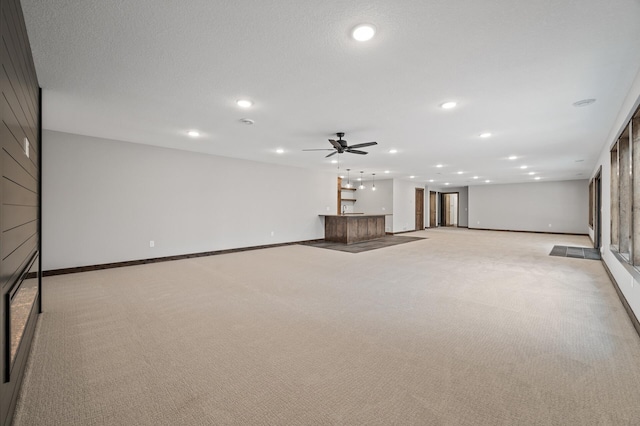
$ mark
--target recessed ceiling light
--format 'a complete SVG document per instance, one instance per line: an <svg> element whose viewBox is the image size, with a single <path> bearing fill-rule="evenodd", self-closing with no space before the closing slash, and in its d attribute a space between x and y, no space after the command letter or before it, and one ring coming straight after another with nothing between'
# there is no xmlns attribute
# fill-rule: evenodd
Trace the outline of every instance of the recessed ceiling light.
<svg viewBox="0 0 640 426"><path fill-rule="evenodd" d="M391 172L389 170L385 170L384 172L385 174L389 174Z"/></svg>
<svg viewBox="0 0 640 426"><path fill-rule="evenodd" d="M585 99L574 102L573 105L575 107L584 107L592 104L596 102L596 99L592 98L588 99Z"/></svg>
<svg viewBox="0 0 640 426"><path fill-rule="evenodd" d="M237 100L237 105L243 108L248 108L252 106L253 104L253 102L249 100L243 99Z"/></svg>
<svg viewBox="0 0 640 426"><path fill-rule="evenodd" d="M352 36L355 40L360 41L367 41L371 39L375 34L375 27L369 24L361 24L354 28L352 32Z"/></svg>
<svg viewBox="0 0 640 426"><path fill-rule="evenodd" d="M492 136L493 135L489 132L484 132L486 133L482 133L478 136L481 138L488 138Z"/></svg>
<svg viewBox="0 0 640 426"><path fill-rule="evenodd" d="M518 157L514 155L507 158L510 160L516 160Z"/></svg>
<svg viewBox="0 0 640 426"><path fill-rule="evenodd" d="M446 182L445 185L450 185L450 183L448 182Z"/></svg>
<svg viewBox="0 0 640 426"><path fill-rule="evenodd" d="M485 180L485 183L489 183L492 181L488 180Z"/></svg>
<svg viewBox="0 0 640 426"><path fill-rule="evenodd" d="M535 180L539 180L542 178L539 176L534 177Z"/></svg>
<svg viewBox="0 0 640 426"><path fill-rule="evenodd" d="M533 175L536 173L534 172L529 172L528 175Z"/></svg>
<svg viewBox="0 0 640 426"><path fill-rule="evenodd" d="M390 154L394 154L397 153L397 149L390 149L389 152Z"/></svg>
<svg viewBox="0 0 640 426"><path fill-rule="evenodd" d="M332 162L330 163L334 164L338 163L338 160L335 159L330 161Z"/></svg>
<svg viewBox="0 0 640 426"><path fill-rule="evenodd" d="M429 182L434 182L434 179L430 179Z"/></svg>
<svg viewBox="0 0 640 426"><path fill-rule="evenodd" d="M201 134L197 131L195 130L191 130L187 132L187 135L191 137L199 137L200 135Z"/></svg>
<svg viewBox="0 0 640 426"><path fill-rule="evenodd" d="M462 171L458 171L457 174L460 174L458 175L465 173Z"/></svg>
<svg viewBox="0 0 640 426"><path fill-rule="evenodd" d="M478 176L474 176L473 179L477 179L480 177Z"/></svg>
<svg viewBox="0 0 640 426"><path fill-rule="evenodd" d="M411 174L410 179L414 179L415 177L416 176L412 175Z"/></svg>
<svg viewBox="0 0 640 426"><path fill-rule="evenodd" d="M456 107L457 103L458 102L452 101L448 101L450 102L446 102L440 105L442 109L451 109Z"/></svg>
<svg viewBox="0 0 640 426"><path fill-rule="evenodd" d="M441 164L437 164L436 166L437 168L441 168L444 166Z"/></svg>
<svg viewBox="0 0 640 426"><path fill-rule="evenodd" d="M346 176L343 175L339 176L341 179L344 179L345 177Z"/></svg>
<svg viewBox="0 0 640 426"><path fill-rule="evenodd" d="M520 166L520 169L526 169L529 167L527 165L524 165Z"/></svg>
<svg viewBox="0 0 640 426"><path fill-rule="evenodd" d="M284 150L280 148L275 151L279 154L285 153L284 152Z"/></svg>

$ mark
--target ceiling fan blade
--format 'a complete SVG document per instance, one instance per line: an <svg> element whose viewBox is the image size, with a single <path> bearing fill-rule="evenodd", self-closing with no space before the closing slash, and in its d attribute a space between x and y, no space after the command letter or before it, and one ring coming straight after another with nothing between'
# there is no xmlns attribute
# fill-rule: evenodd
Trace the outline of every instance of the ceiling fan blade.
<svg viewBox="0 0 640 426"><path fill-rule="evenodd" d="M365 155L369 153L363 151L355 150L348 149L348 150L345 151L347 152L356 154Z"/></svg>
<svg viewBox="0 0 640 426"><path fill-rule="evenodd" d="M343 149L342 145L338 141L331 139L329 139L329 141L335 148L335 149L339 150Z"/></svg>
<svg viewBox="0 0 640 426"><path fill-rule="evenodd" d="M304 149L301 151L332 151L335 149Z"/></svg>
<svg viewBox="0 0 640 426"><path fill-rule="evenodd" d="M338 151L334 151L334 152L330 154L325 157L326 158L330 157L338 153Z"/></svg>
<svg viewBox="0 0 640 426"><path fill-rule="evenodd" d="M349 147L350 148L360 148L375 145L377 145L377 142L368 142L366 143L356 144Z"/></svg>

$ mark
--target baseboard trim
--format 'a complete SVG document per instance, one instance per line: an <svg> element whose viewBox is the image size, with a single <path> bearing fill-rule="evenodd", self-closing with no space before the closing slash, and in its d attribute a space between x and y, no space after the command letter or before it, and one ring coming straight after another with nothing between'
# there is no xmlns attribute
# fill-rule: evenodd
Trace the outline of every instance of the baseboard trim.
<svg viewBox="0 0 640 426"><path fill-rule="evenodd" d="M248 251L287 246L324 241L323 239L315 239L313 240L307 240L292 242L255 246L204 252L186 254L152 258L127 261L110 263L58 269L43 271L42 277L92 271L154 263L209 256L234 253Z"/></svg>
<svg viewBox="0 0 640 426"><path fill-rule="evenodd" d="M629 317L632 324L639 336L640 336L640 322L631 308L623 293L621 291L619 285L604 260L601 260L603 266L608 275L613 286Z"/></svg>
<svg viewBox="0 0 640 426"><path fill-rule="evenodd" d="M499 229L481 228L469 227L468 229L474 230L489 231L506 232L527 233L542 234L563 235L586 236L590 235L587 233L578 233L556 232L537 231L519 230L507 230Z"/></svg>

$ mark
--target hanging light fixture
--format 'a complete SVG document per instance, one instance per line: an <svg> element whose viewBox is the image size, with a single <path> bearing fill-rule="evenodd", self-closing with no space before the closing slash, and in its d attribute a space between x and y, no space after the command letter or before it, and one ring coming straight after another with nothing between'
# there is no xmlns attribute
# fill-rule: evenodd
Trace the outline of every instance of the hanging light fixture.
<svg viewBox="0 0 640 426"><path fill-rule="evenodd" d="M375 173L372 173L372 191L376 191L375 182Z"/></svg>
<svg viewBox="0 0 640 426"><path fill-rule="evenodd" d="M360 171L360 183L361 181L359 188L360 189L362 190L366 188L365 187L363 181L363 171Z"/></svg>
<svg viewBox="0 0 640 426"><path fill-rule="evenodd" d="M345 187L347 188L351 188L350 179L350 169L346 169L347 171L347 183Z"/></svg>

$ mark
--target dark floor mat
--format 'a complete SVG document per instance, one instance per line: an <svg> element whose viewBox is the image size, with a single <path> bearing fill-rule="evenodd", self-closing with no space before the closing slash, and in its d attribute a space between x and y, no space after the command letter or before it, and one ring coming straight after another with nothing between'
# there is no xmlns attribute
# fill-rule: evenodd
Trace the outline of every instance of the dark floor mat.
<svg viewBox="0 0 640 426"><path fill-rule="evenodd" d="M347 245L347 244L323 241L315 242L303 243L304 245L352 253L359 253L372 250L406 243L426 239L422 237L396 236L389 235L375 240L351 244Z"/></svg>
<svg viewBox="0 0 640 426"><path fill-rule="evenodd" d="M549 255L551 256L568 257L584 259L595 260L601 260L599 249L592 248L576 247L563 246L555 245Z"/></svg>

